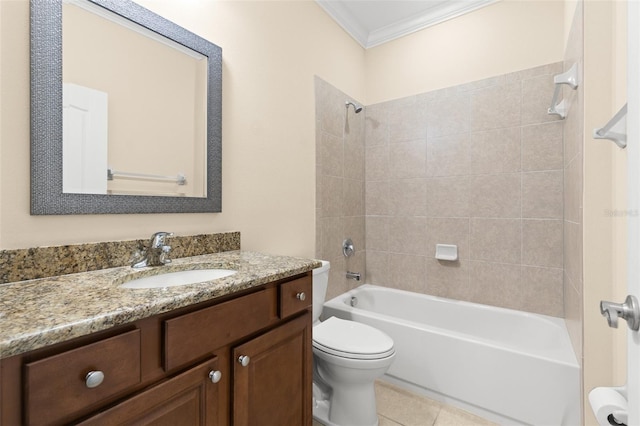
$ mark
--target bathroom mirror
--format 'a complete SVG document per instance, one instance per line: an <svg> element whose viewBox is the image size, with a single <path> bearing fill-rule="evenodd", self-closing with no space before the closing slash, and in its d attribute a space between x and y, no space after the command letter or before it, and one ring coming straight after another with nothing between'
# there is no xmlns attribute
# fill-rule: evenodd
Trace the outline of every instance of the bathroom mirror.
<svg viewBox="0 0 640 426"><path fill-rule="evenodd" d="M221 90L222 56L218 46L128 0L31 0L31 215L75 214L221 212ZM86 117L83 99L99 99L97 104L93 100L86 105L97 105L96 111L109 110L103 121ZM79 185L68 172L93 174L95 183ZM135 72L151 82L146 92L134 93L139 84L131 77ZM69 38L76 41L83 35L86 40L108 40L109 48L97 41L78 46L64 45ZM108 86L98 76L103 68L109 68L104 74L116 76L110 79L125 87ZM132 53L130 47L136 38L154 45ZM117 38L113 33L87 35L90 31L116 25ZM78 17L73 28L63 27L72 21L67 12L69 6ZM69 103L68 98L80 88L80 103ZM88 67L69 55L73 50L89 63ZM87 123L107 123L95 127L98 131L89 132ZM85 24L97 18L104 19L105 24ZM70 146L68 135L82 135ZM121 47L113 47L115 39L122 39ZM78 116L66 112L72 109L83 112ZM89 96L94 91L99 92L97 98ZM120 140L112 147L112 140ZM126 69L132 63L136 68ZM160 95L153 95L156 88Z"/></svg>

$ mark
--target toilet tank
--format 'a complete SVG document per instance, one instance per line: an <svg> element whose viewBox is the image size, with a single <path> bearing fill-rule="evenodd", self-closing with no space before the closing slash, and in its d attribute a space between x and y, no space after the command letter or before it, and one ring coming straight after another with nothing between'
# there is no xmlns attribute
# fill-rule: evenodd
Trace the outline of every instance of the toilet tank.
<svg viewBox="0 0 640 426"><path fill-rule="evenodd" d="M322 266L313 270L312 285L312 298L313 302L312 309L312 321L314 324L319 320L323 307L328 286L330 262L322 260Z"/></svg>

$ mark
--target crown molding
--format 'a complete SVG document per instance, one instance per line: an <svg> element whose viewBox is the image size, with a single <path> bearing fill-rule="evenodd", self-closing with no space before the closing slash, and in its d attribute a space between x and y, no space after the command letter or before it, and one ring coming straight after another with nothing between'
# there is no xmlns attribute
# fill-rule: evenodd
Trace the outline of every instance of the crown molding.
<svg viewBox="0 0 640 426"><path fill-rule="evenodd" d="M343 1L327 0L316 0L316 3L328 14L353 38L363 47L366 48L369 35L369 32L364 28L344 5Z"/></svg>
<svg viewBox="0 0 640 426"><path fill-rule="evenodd" d="M423 13L393 23L370 32L365 29L345 6L342 1L330 0L315 0L319 5L349 34L365 49L377 46L404 36L468 13L497 2L498 0L491 0L451 1L443 6L427 10Z"/></svg>

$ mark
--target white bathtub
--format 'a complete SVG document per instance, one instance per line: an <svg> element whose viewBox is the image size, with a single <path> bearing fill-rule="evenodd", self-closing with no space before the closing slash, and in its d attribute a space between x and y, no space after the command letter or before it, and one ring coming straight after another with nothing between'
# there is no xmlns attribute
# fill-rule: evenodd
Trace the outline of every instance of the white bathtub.
<svg viewBox="0 0 640 426"><path fill-rule="evenodd" d="M390 381L449 404L457 405L502 424L525 424L547 426L580 425L580 372L563 319L436 297L366 284L325 303L322 318L333 316L369 324L389 334L395 342L396 358L386 375ZM351 307L351 297L357 297L357 306Z"/></svg>

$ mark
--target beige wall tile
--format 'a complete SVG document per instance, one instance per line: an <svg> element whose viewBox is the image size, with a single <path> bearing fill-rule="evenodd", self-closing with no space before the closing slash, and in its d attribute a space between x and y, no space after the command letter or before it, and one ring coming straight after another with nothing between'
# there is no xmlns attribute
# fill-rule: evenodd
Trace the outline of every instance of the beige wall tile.
<svg viewBox="0 0 640 426"><path fill-rule="evenodd" d="M364 206L365 204L365 185L363 180L343 179L343 216L361 216L365 214Z"/></svg>
<svg viewBox="0 0 640 426"><path fill-rule="evenodd" d="M521 136L519 127L515 127L481 132L475 132L470 135L469 148L469 164L466 173L473 174L492 174L518 172L521 170Z"/></svg>
<svg viewBox="0 0 640 426"><path fill-rule="evenodd" d="M366 216L366 244L367 250L387 251L389 244L389 223L391 218L386 216Z"/></svg>
<svg viewBox="0 0 640 426"><path fill-rule="evenodd" d="M351 238L355 247L356 253L363 252L366 250L366 229L365 216L358 216L356 217L345 217L343 223L343 239Z"/></svg>
<svg viewBox="0 0 640 426"><path fill-rule="evenodd" d="M315 236L315 250L314 255L317 259L322 257L322 231L320 210L317 205L315 219L315 229L316 227Z"/></svg>
<svg viewBox="0 0 640 426"><path fill-rule="evenodd" d="M524 296L523 301L523 305L520 309L530 312L559 317L564 317L563 272L562 268L543 268L526 266L522 266L522 284L521 288Z"/></svg>
<svg viewBox="0 0 640 426"><path fill-rule="evenodd" d="M469 261L465 259L460 259L454 262L438 260L434 258L426 258L427 293L435 296L455 299L468 300L470 297L470 276Z"/></svg>
<svg viewBox="0 0 640 426"><path fill-rule="evenodd" d="M430 177L443 176L452 176L469 174L470 159L469 148L469 134L460 134L429 138L427 144L426 156L427 160L427 175Z"/></svg>
<svg viewBox="0 0 640 426"><path fill-rule="evenodd" d="M425 179L400 179L390 181L390 201L389 205L390 215L395 216L425 216L426 208L426 190Z"/></svg>
<svg viewBox="0 0 640 426"><path fill-rule="evenodd" d="M426 289L426 282L427 282L425 257L413 255L389 253L389 285L394 288L420 293L425 293Z"/></svg>
<svg viewBox="0 0 640 426"><path fill-rule="evenodd" d="M402 216L398 217L393 217L389 218L388 246L389 251L395 253L403 253L424 256L426 252L426 238L427 232L426 221L426 217L422 216Z"/></svg>
<svg viewBox="0 0 640 426"><path fill-rule="evenodd" d="M521 175L518 173L508 173L510 174L488 175L474 176L470 178L470 214L477 217L500 218L518 218L521 214Z"/></svg>
<svg viewBox="0 0 640 426"><path fill-rule="evenodd" d="M330 134L326 132L320 132L319 148L318 152L319 156L317 159L321 174L331 176L342 177L344 172L344 159L342 138Z"/></svg>
<svg viewBox="0 0 640 426"><path fill-rule="evenodd" d="M520 288L521 278L521 266L519 265L486 262L480 261L470 261L470 286L472 290L472 301L485 304L515 309L521 309L523 296Z"/></svg>
<svg viewBox="0 0 640 426"><path fill-rule="evenodd" d="M563 223L561 219L553 220L534 220L524 219L522 222L522 264L527 265L542 266L563 268Z"/></svg>
<svg viewBox="0 0 640 426"><path fill-rule="evenodd" d="M559 117L547 113L549 106L554 94L555 86L552 73L522 80L522 125L534 124L560 120Z"/></svg>
<svg viewBox="0 0 640 426"><path fill-rule="evenodd" d="M438 217L442 218L451 217L469 217L470 213L470 178L465 176L458 177L436 178L430 178L426 180L427 204L426 212L428 217Z"/></svg>
<svg viewBox="0 0 640 426"><path fill-rule="evenodd" d="M583 131L583 116L579 108L581 100L581 90L574 91L569 92L569 98L573 106L574 110L570 115L569 113L564 121L563 119L564 135L563 141L564 147L564 161L565 165L574 160L577 155L582 154L583 150L582 144L584 132Z"/></svg>
<svg viewBox="0 0 640 426"><path fill-rule="evenodd" d="M389 215L389 210L390 195L389 190L389 181L368 181L365 185L365 210L367 215Z"/></svg>
<svg viewBox="0 0 640 426"><path fill-rule="evenodd" d="M522 171L558 170L563 168L563 122L559 121L522 127Z"/></svg>
<svg viewBox="0 0 640 426"><path fill-rule="evenodd" d="M325 300L329 300L340 295L349 290L346 278L346 266L344 257L330 260L329 283Z"/></svg>
<svg viewBox="0 0 640 426"><path fill-rule="evenodd" d="M395 101L389 102L389 112L388 116L389 122L389 143L391 144L426 138L426 106L424 100L415 96L410 96Z"/></svg>
<svg viewBox="0 0 640 426"><path fill-rule="evenodd" d="M569 276L565 272L564 281L564 311L565 321L572 344L575 353L579 364L583 366L583 332L582 328L583 318L582 294L581 290L577 290L577 287L582 288L582 284L574 284Z"/></svg>
<svg viewBox="0 0 640 426"><path fill-rule="evenodd" d="M470 94L457 91L453 91L450 96L436 97L426 100L427 134L427 139L462 133L468 133L470 129L470 111L471 101Z"/></svg>
<svg viewBox="0 0 640 426"><path fill-rule="evenodd" d="M576 288L578 292L582 293L583 273L583 241L582 224L566 221L563 222L564 239L564 254L563 256L565 273Z"/></svg>
<svg viewBox="0 0 640 426"><path fill-rule="evenodd" d="M321 218L320 222L322 237L320 257L325 260L332 261L335 259L339 259L343 257L342 252L342 243L344 239L344 219L341 217L329 217L327 218Z"/></svg>
<svg viewBox="0 0 640 426"><path fill-rule="evenodd" d="M427 218L427 223L426 227L427 231L426 242L426 258L435 258L436 244L452 244L458 246L458 255L459 259L469 259L469 246L470 220L467 218Z"/></svg>
<svg viewBox="0 0 640 426"><path fill-rule="evenodd" d="M482 260L506 263L520 264L522 252L521 248L523 239L522 234L522 223L520 219L492 219L472 218L470 222L470 258L473 260Z"/></svg>
<svg viewBox="0 0 640 426"><path fill-rule="evenodd" d="M346 178L361 180L365 180L365 156L364 133L364 120L361 112L358 116L357 123L353 123L350 125L351 132L345 135L343 150L344 154L343 176ZM358 130L354 130L357 124Z"/></svg>
<svg viewBox="0 0 640 426"><path fill-rule="evenodd" d="M322 175L319 177L320 195L321 217L337 217L343 215L343 198L341 194L343 193L343 179L340 177L335 177Z"/></svg>
<svg viewBox="0 0 640 426"><path fill-rule="evenodd" d="M416 140L414 141L393 144L389 146L389 160L390 178L422 178L426 176L427 144L425 140Z"/></svg>
<svg viewBox="0 0 640 426"><path fill-rule="evenodd" d="M389 252L375 251L368 248L366 255L366 274L368 283L387 287L391 287L390 283L389 260Z"/></svg>
<svg viewBox="0 0 640 426"><path fill-rule="evenodd" d="M508 83L488 87L471 92L471 132L502 128L520 126L521 102L521 91L520 82Z"/></svg>
<svg viewBox="0 0 640 426"><path fill-rule="evenodd" d="M563 172L561 171L552 171L523 173L522 180L522 218L555 218L559 219L563 217Z"/></svg>
<svg viewBox="0 0 640 426"><path fill-rule="evenodd" d="M365 150L365 162L366 166L365 171L365 176L367 181L374 180L384 180L389 179L390 175L389 162L389 149L388 145L375 145L373 146L367 146Z"/></svg>
<svg viewBox="0 0 640 426"><path fill-rule="evenodd" d="M367 106L364 112L365 114L365 143L367 146L382 145L388 144L389 127L388 124L388 103L382 103L373 105Z"/></svg>
<svg viewBox="0 0 640 426"><path fill-rule="evenodd" d="M582 155L578 155L567 166L564 171L564 189L563 193L564 197L564 216L565 220L577 223L582 223L582 206L583 178L583 170Z"/></svg>

